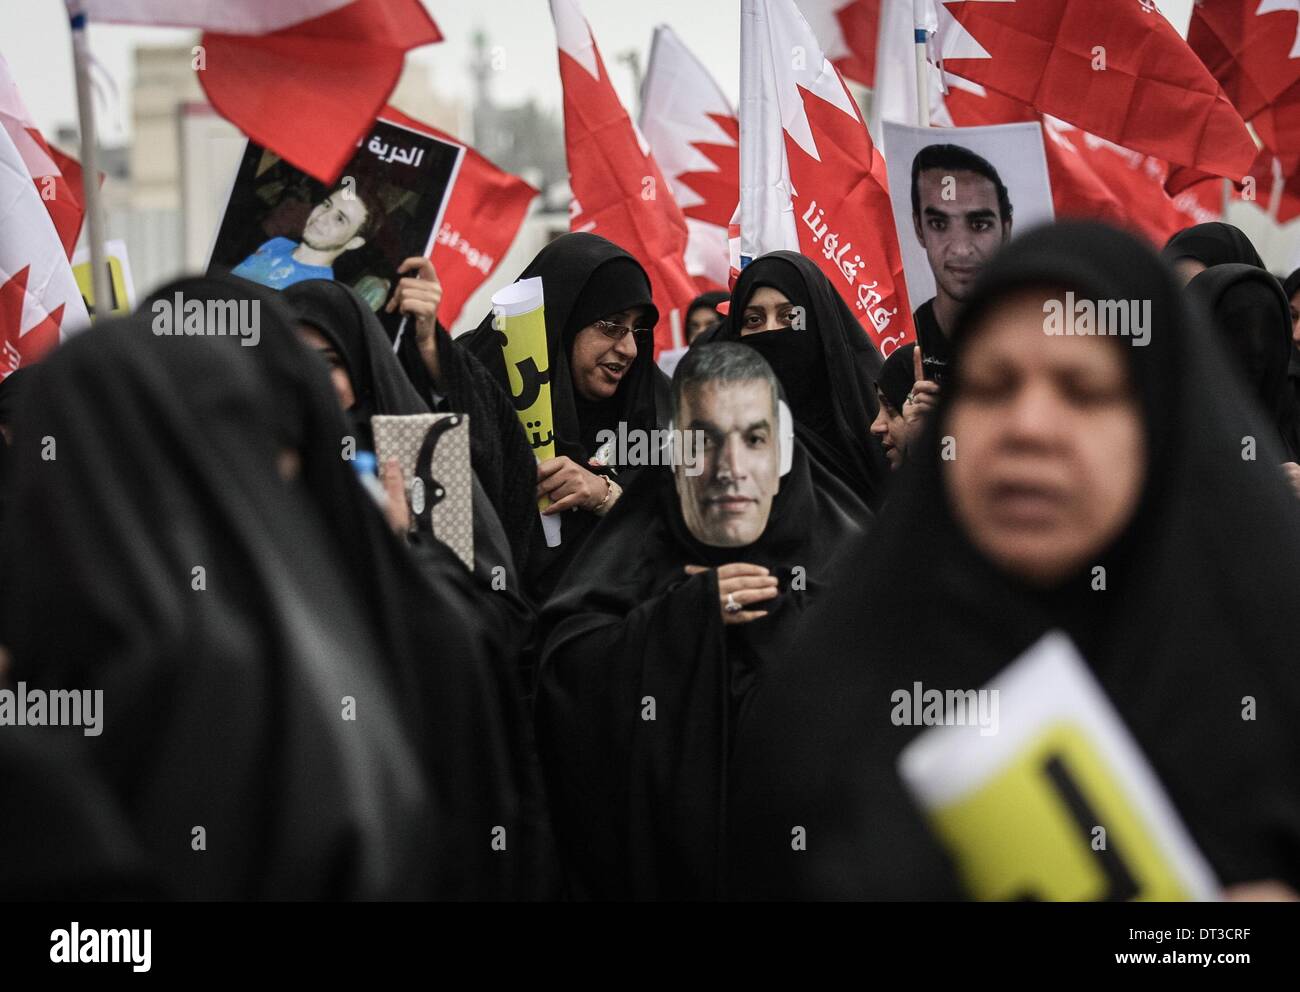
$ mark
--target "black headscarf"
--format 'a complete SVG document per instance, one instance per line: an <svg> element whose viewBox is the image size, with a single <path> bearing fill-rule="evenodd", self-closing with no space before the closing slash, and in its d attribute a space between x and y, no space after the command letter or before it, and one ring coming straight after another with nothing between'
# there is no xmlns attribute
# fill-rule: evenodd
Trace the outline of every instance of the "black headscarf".
<svg viewBox="0 0 1300 992"><path fill-rule="evenodd" d="M903 411L903 405L915 382L913 354L917 346L912 344L896 348L884 362L877 384L888 403L898 412Z"/></svg>
<svg viewBox="0 0 1300 992"><path fill-rule="evenodd" d="M646 327L653 327L659 317L651 302L651 287L643 268L630 254L606 239L587 233L570 233L547 244L517 278L542 278L556 453L596 472L602 471L588 462L597 453L595 439L601 430L652 430L667 426L670 404L667 378L655 364L651 348L641 348L612 398L603 402L587 401L578 395L570 373L571 347L578 332L595 320L634 306L650 307ZM561 546L547 549L536 529L529 558L530 585L536 598L543 601L600 518L583 510L563 514ZM493 314L488 314L478 327L455 341L475 354L508 396L509 387L499 333L493 326ZM635 468L613 465L615 477L625 486ZM535 462L530 477L535 486Z"/></svg>
<svg viewBox="0 0 1300 992"><path fill-rule="evenodd" d="M1291 301L1300 290L1300 269L1296 269L1289 275L1285 279L1282 284L1284 293L1289 305Z"/></svg>
<svg viewBox="0 0 1300 992"><path fill-rule="evenodd" d="M1239 228L1224 222L1210 222L1196 225L1178 232L1169 239L1161 255L1170 265L1181 258L1192 258L1209 267L1225 264L1244 264L1263 269L1265 265L1252 242Z"/></svg>
<svg viewBox="0 0 1300 992"><path fill-rule="evenodd" d="M1225 264L1214 266L1197 275L1186 288L1198 296L1212 314L1222 342L1230 353L1251 394L1277 426L1279 436L1288 453L1288 460L1294 460L1297 449L1294 396L1286 375L1292 355L1290 305L1276 279L1266 271L1248 265Z"/></svg>
<svg viewBox="0 0 1300 992"><path fill-rule="evenodd" d="M350 413L361 436L362 446L369 451L374 447L368 421L375 415L406 415L428 412L428 406L419 396L394 357L388 337L373 310L346 285L332 280L315 279L296 283L286 288L283 295L299 321L316 329L331 343L346 364L352 384L355 404Z"/></svg>
<svg viewBox="0 0 1300 992"><path fill-rule="evenodd" d="M960 357L991 306L1022 286L1063 287L1098 298L1152 300L1153 328L1146 348L1115 339L1129 363L1145 419L1149 465L1141 504L1121 538L1088 564L1107 568L1106 590L1094 591L1083 574L1046 593L1032 589L995 567L975 550L952 516L944 489L941 448L950 401L962 390L960 371L871 535L845 559L856 563L807 617L807 643L798 663L771 673L752 704L749 737L736 743L735 763L747 769L749 789L734 795L729 863L734 891L749 895L913 899L957 894L956 876L902 786L895 768L900 751L918 730L891 724L891 694L900 687L975 688L985 684L1050 629L1064 629L1075 641L1223 884L1273 878L1300 883L1300 683L1294 660L1300 621L1292 602L1300 577L1300 539L1294 498L1278 472L1279 454L1260 417L1230 375L1203 313L1181 294L1170 272L1135 238L1097 225L1073 222L1029 232L1003 250L982 275L953 336ZM773 841L794 823L807 827L808 851L794 858ZM1242 460L1242 437L1260 438L1257 459ZM1241 719L1246 695L1261 703L1256 721ZM864 561L878 578L863 577Z"/></svg>
<svg viewBox="0 0 1300 992"><path fill-rule="evenodd" d="M473 580L451 551L434 541L443 566L433 582L392 535L339 451L348 430L321 361L295 339L292 314L275 292L228 276L174 284L188 297L257 301L262 335L254 348L227 337L156 337L146 315L107 325L64 346L41 366L19 427L20 474L14 496L25 526L5 529L4 633L13 652L15 676L35 685L105 689L104 734L88 748L172 892L188 896L245 898L494 897L531 893L545 858L538 850L540 801L512 659L497 654L498 632L479 618ZM519 857L503 860L482 841L485 823L505 826ZM297 452L302 467L294 483L282 483L275 465L285 449ZM209 852L197 858L187 846L194 823L208 828ZM44 436L57 437L58 461L41 461ZM341 719L345 695L355 702L356 724ZM192 568L202 565L204 589L195 589Z"/></svg>
<svg viewBox="0 0 1300 992"><path fill-rule="evenodd" d="M684 522L671 469L648 469L635 481L567 573L540 622L545 638L537 710L539 739L559 838L573 888L578 895L605 898L715 898L724 894L722 838L726 822L730 742L745 726L749 696L770 665L792 662L803 654L797 634L808 604L828 592L823 582L832 562L863 528L861 502L796 443L792 469L781 481L765 531L754 544L741 548L715 548L697 542ZM727 627L721 622L716 570L687 577L686 564L715 567L731 561L766 566L780 581L781 596L761 606L770 616L746 625ZM655 718L645 717L646 697L654 697Z"/></svg>
<svg viewBox="0 0 1300 992"><path fill-rule="evenodd" d="M601 403L581 399L573 384L570 371L571 349L578 332L594 321L634 306L651 308L645 325L652 328L658 321L646 272L630 254L608 240L588 233L570 233L553 240L532 260L515 281L540 276L543 286L556 452L584 465L596 451L592 440L601 429L625 422L628 428L650 429L667 422L667 379L656 367L650 348L641 348L612 400ZM499 333L493 327L493 314L488 314L476 329L457 339L483 362L504 389L509 389Z"/></svg>
<svg viewBox="0 0 1300 992"><path fill-rule="evenodd" d="M882 447L869 430L878 408L873 388L883 362L853 313L815 263L797 252L777 251L754 260L742 272L734 285L728 316L708 339L740 341L760 352L776 372L790 404L801 440L814 458L822 461L873 509L879 504L890 472ZM775 288L804 311L806 328L742 335L745 308L760 285Z"/></svg>
<svg viewBox="0 0 1300 992"><path fill-rule="evenodd" d="M692 300L685 312L685 316L688 321L691 314L697 309L706 308L714 313L714 323L720 322L723 318L717 311L717 306L730 298L729 292L719 290L706 292L699 295ZM711 328L705 328L699 333L702 334ZM696 341L700 340L697 334Z"/></svg>

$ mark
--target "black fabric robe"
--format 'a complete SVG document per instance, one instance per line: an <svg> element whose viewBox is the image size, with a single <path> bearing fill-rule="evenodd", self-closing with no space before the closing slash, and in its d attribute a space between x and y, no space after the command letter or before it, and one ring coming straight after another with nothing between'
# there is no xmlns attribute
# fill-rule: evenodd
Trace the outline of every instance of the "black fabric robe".
<svg viewBox="0 0 1300 992"><path fill-rule="evenodd" d="M181 898L504 898L548 892L551 864L540 786L513 660L500 646L500 633L476 614L479 590L453 553L435 541L423 569L392 536L339 450L348 429L320 362L292 334L293 317L276 293L230 277L184 283L187 296L258 300L262 332L258 347L241 347L237 338L154 336L146 316L108 324L70 342L39 367L19 421L14 512L24 525L4 528L3 635L14 657L14 675L34 686L103 688L106 712L102 737L85 739L86 758L106 780L167 892ZM301 467L293 483L281 482L276 461L285 450L297 452ZM201 856L190 849L193 826L204 825L209 846ZM41 459L43 437L57 437L58 459ZM491 848L497 827L505 829L506 851ZM345 696L354 702L356 720L344 720Z"/></svg>
<svg viewBox="0 0 1300 992"><path fill-rule="evenodd" d="M1107 569L1107 591L1092 590L1089 570L1046 592L1028 587L979 556L952 517L943 487L939 440L945 432L946 406L919 444L871 535L844 555L848 568L808 616L809 637L799 663L774 670L753 698L746 734L733 753L728 869L732 895L756 898L923 899L959 895L956 873L904 790L895 767L900 752L918 731L891 723L891 692L914 683L946 688L983 686L1050 629L1069 633L1151 763L1195 841L1224 884L1271 878L1300 884L1300 618L1293 597L1300 580L1300 528L1295 500L1276 467L1281 458L1262 419L1230 375L1201 309L1183 297L1167 269L1135 238L1098 226L1075 223L1032 231L1003 250L983 275L955 335L959 358L983 309L1018 286L1059 286L1106 299L1152 299L1154 328L1147 348L1116 340L1129 362L1145 419L1149 465L1143 498L1124 534L1094 561ZM1258 459L1243 461L1241 438L1259 437ZM807 851L791 852L792 826L806 828ZM1245 696L1259 700L1258 719L1241 719Z"/></svg>
<svg viewBox="0 0 1300 992"><path fill-rule="evenodd" d="M114 797L78 754L79 747L58 738L81 730L62 731L43 726L4 727L0 737L0 833L0 901L64 901L154 899L164 897Z"/></svg>
<svg viewBox="0 0 1300 992"><path fill-rule="evenodd" d="M542 617L545 640L537 705L538 734L569 883L575 895L594 898L707 899L723 896L731 742L745 733L750 698L772 667L797 663L802 654L802 623L809 604L827 593L826 575L839 554L862 531L860 501L798 447L791 472L782 479L764 535L747 548L701 546L685 526L670 469L643 472L609 516L598 540L587 544ZM688 577L685 565L717 566L729 562L767 566L780 580L781 596L760 606L769 617L729 628L721 620L716 570ZM655 718L646 719L652 699Z"/></svg>

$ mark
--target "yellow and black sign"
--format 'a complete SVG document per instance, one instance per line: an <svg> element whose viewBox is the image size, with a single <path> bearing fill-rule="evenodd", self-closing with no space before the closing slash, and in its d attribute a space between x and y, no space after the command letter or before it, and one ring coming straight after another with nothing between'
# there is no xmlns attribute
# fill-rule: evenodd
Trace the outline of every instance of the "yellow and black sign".
<svg viewBox="0 0 1300 992"><path fill-rule="evenodd" d="M101 311L110 314L127 314L134 308L134 290L131 279L125 243L121 241L110 241L105 244L105 258L108 276L108 284L112 296L109 305ZM95 305L90 256L88 250L83 248L74 255L72 262L73 273L89 314L94 320L101 312Z"/></svg>
<svg viewBox="0 0 1300 992"><path fill-rule="evenodd" d="M1182 901L1191 898L1116 774L1080 727L1062 723L1048 729L994 776L950 806L932 810L933 822L954 856L973 898L984 900L1095 901Z"/></svg>

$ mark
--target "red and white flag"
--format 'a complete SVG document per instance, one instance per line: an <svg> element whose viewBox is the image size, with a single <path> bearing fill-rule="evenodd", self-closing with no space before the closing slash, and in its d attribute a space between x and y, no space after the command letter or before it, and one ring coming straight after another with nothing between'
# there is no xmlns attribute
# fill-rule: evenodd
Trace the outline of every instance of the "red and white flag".
<svg viewBox="0 0 1300 992"><path fill-rule="evenodd" d="M572 195L570 229L601 235L628 251L644 266L650 278L660 321L655 334L655 353L681 345L685 311L697 290L684 261L688 238L687 224L657 163L618 98L585 18L575 0L550 0L556 30L563 90L566 149Z"/></svg>
<svg viewBox="0 0 1300 992"><path fill-rule="evenodd" d="M799 251L815 261L860 320L883 355L914 339L900 251L893 222L884 162L874 146L851 95L792 0L743 0L741 32L741 165L740 264L780 248Z"/></svg>
<svg viewBox="0 0 1300 992"><path fill-rule="evenodd" d="M443 36L418 0L355 0L335 10L266 34L206 32L195 65L200 83L215 109L254 141L278 154L292 165L327 184L335 182L396 85L408 50L441 41ZM277 7L251 0L238 11ZM296 8L309 9L312 5L304 1Z"/></svg>
<svg viewBox="0 0 1300 992"><path fill-rule="evenodd" d="M430 256L443 291L438 310L439 321L449 329L453 326L467 301L496 269L515 239L538 191L522 179L500 169L473 148L438 129L410 117L391 107L385 107L380 117L463 147L465 152L443 215L443 221Z"/></svg>
<svg viewBox="0 0 1300 992"><path fill-rule="evenodd" d="M1239 180L1248 173L1257 149L1239 113L1210 72L1151 0L945 0L937 5L944 69L1120 145L1180 165Z"/></svg>
<svg viewBox="0 0 1300 992"><path fill-rule="evenodd" d="M1187 40L1245 119L1252 122L1262 142L1281 159L1286 172L1294 172L1300 163L1300 4L1292 0L1218 0L1194 6Z"/></svg>
<svg viewBox="0 0 1300 992"><path fill-rule="evenodd" d="M947 74L948 93L938 98L932 112L936 122L963 127L1027 121L1040 121L1044 131L1044 143L1055 216L1097 219L1138 233L1160 248L1177 230L1211 219L1192 197L1182 197L1183 209L1165 190L1170 168L1162 159L1129 150L1051 116L1038 114L1032 108ZM1209 180L1220 186L1223 180Z"/></svg>
<svg viewBox="0 0 1300 992"><path fill-rule="evenodd" d="M687 269L701 291L724 288L728 283L730 263L728 227L739 200L739 122L732 107L705 66L685 46L671 28L661 25L655 29L649 62L642 87L639 126L685 217L689 235L685 258Z"/></svg>
<svg viewBox="0 0 1300 992"><path fill-rule="evenodd" d="M84 217L81 167L79 162L49 145L33 121L20 95L4 58L0 55L0 127L6 131L17 149L57 231L67 257L72 258Z"/></svg>
<svg viewBox="0 0 1300 992"><path fill-rule="evenodd" d="M875 86L878 35L881 19L882 0L797 0L797 5L817 37L826 56L845 78L869 88Z"/></svg>
<svg viewBox="0 0 1300 992"><path fill-rule="evenodd" d="M354 2L354 0L66 0L70 11L74 13L79 9L93 21L109 23L129 23L145 25L186 27L231 33L260 34L276 31L331 12Z"/></svg>
<svg viewBox="0 0 1300 992"><path fill-rule="evenodd" d="M28 168L7 130L0 128L0 239L0 379L19 367L34 363L55 347L66 333L84 328L90 320L55 226L31 178Z"/></svg>

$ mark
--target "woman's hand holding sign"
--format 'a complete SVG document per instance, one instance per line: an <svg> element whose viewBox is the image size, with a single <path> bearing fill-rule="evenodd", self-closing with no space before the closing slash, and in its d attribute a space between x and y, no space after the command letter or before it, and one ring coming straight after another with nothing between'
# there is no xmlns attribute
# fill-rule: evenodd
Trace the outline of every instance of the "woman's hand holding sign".
<svg viewBox="0 0 1300 992"><path fill-rule="evenodd" d="M909 427L918 427L933 412L937 405L940 389L938 383L924 379L922 352L918 346L913 352L914 383L904 403L902 414Z"/></svg>
<svg viewBox="0 0 1300 992"><path fill-rule="evenodd" d="M414 319L417 343L423 360L435 384L441 379L436 342L436 318L443 291L432 263L428 257L413 256L404 260L397 270L399 275L413 271L415 275L401 278L385 309L387 313L399 312Z"/></svg>
<svg viewBox="0 0 1300 992"><path fill-rule="evenodd" d="M541 462L538 466L538 482L536 494L538 498L549 497L552 501L551 505L542 511L543 515L549 516L577 508L594 511L605 499L611 488L604 477L591 473L566 456L561 456Z"/></svg>

